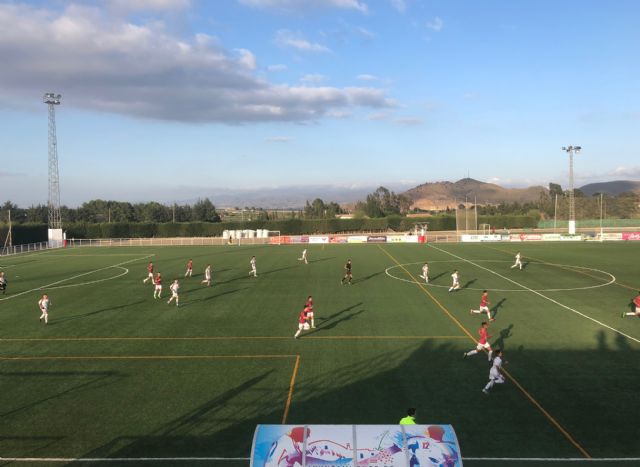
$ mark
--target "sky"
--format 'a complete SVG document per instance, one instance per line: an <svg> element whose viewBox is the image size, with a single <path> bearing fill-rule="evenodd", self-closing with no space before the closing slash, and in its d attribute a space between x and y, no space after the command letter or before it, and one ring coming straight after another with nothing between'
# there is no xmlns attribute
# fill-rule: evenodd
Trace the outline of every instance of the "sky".
<svg viewBox="0 0 640 467"><path fill-rule="evenodd" d="M584 147L575 160L576 186L595 181L640 178L640 27L640 3L635 0L532 0L528 1L396 0L205 0L0 1L0 201L10 200L23 206L47 201L47 109L41 98L45 92L61 93L63 102L56 110L61 202L72 207L91 199L174 202L214 196L218 192L313 186L352 189L385 185L400 191L425 182L471 178L511 187L568 183L568 156L561 148L572 144Z"/></svg>

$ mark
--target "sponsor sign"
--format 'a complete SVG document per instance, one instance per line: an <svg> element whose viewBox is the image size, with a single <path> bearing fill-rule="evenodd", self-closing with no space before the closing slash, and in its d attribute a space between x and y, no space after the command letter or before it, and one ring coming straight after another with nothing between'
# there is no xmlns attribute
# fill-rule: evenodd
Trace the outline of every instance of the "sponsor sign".
<svg viewBox="0 0 640 467"><path fill-rule="evenodd" d="M623 240L623 234L621 233L603 233L600 235L600 239L604 241L619 241Z"/></svg>
<svg viewBox="0 0 640 467"><path fill-rule="evenodd" d="M622 233L622 239L626 241L640 241L640 232L626 232Z"/></svg>
<svg viewBox="0 0 640 467"><path fill-rule="evenodd" d="M542 240L545 241L560 241L561 234L543 234L542 236Z"/></svg>
<svg viewBox="0 0 640 467"><path fill-rule="evenodd" d="M368 242L366 243L386 243L387 241L387 236L383 235L376 235L374 236L368 236L366 241Z"/></svg>
<svg viewBox="0 0 640 467"><path fill-rule="evenodd" d="M581 241L583 240L583 236L581 235L560 235L560 241Z"/></svg>
<svg viewBox="0 0 640 467"><path fill-rule="evenodd" d="M334 244L342 244L347 243L347 238L342 236L331 236L329 239L329 243Z"/></svg>
<svg viewBox="0 0 640 467"><path fill-rule="evenodd" d="M347 239L347 243L366 243L368 237L366 236L348 236Z"/></svg>
<svg viewBox="0 0 640 467"><path fill-rule="evenodd" d="M404 243L404 240L405 236L403 235L388 235L387 238L387 243Z"/></svg>
<svg viewBox="0 0 640 467"><path fill-rule="evenodd" d="M491 242L502 241L503 239L501 235L492 234L490 235L470 235L466 234L461 236L461 242Z"/></svg>
<svg viewBox="0 0 640 467"><path fill-rule="evenodd" d="M281 467L285 466L316 467L367 467L371 466L398 467L407 467L417 465L425 467L445 466L450 467L462 467L462 457L456 434L452 425L258 425L254 434L250 463L250 467Z"/></svg>
<svg viewBox="0 0 640 467"><path fill-rule="evenodd" d="M520 235L516 235L516 237L519 237L519 241L540 241L544 240L542 234L518 234ZM513 239L514 235L512 235L511 238L513 242Z"/></svg>
<svg viewBox="0 0 640 467"><path fill-rule="evenodd" d="M329 243L329 237L327 236L310 236L307 241L311 244L325 244Z"/></svg>

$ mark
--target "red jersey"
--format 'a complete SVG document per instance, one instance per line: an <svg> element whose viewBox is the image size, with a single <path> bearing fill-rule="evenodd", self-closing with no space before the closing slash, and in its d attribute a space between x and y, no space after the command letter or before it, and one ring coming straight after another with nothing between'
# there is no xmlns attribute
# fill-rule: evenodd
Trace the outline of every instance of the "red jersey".
<svg viewBox="0 0 640 467"><path fill-rule="evenodd" d="M639 295L634 298L633 302L638 310L639 308L640 310L640 295Z"/></svg>
<svg viewBox="0 0 640 467"><path fill-rule="evenodd" d="M154 268L152 263L149 263L147 267L148 274L149 273L153 273Z"/></svg>
<svg viewBox="0 0 640 467"><path fill-rule="evenodd" d="M305 308L309 308L312 309L313 307L313 302L312 298L310 298L306 301L305 306Z"/></svg>
<svg viewBox="0 0 640 467"><path fill-rule="evenodd" d="M154 281L155 285L161 285L162 281L161 277L160 276L156 276L155 280Z"/></svg>
<svg viewBox="0 0 640 467"><path fill-rule="evenodd" d="M306 310L304 310L300 312L299 318L299 322L300 324L304 324L306 322L307 318L307 314Z"/></svg>
<svg viewBox="0 0 640 467"><path fill-rule="evenodd" d="M488 333L487 328L486 328L483 327L478 330L480 337L479 343L482 344L486 344L488 339Z"/></svg>
<svg viewBox="0 0 640 467"><path fill-rule="evenodd" d="M192 260L189 260L187 264L187 269L191 270L192 268Z"/></svg>
<svg viewBox="0 0 640 467"><path fill-rule="evenodd" d="M480 306L482 307L486 307L488 302L488 294L483 294L481 298L481 301Z"/></svg>

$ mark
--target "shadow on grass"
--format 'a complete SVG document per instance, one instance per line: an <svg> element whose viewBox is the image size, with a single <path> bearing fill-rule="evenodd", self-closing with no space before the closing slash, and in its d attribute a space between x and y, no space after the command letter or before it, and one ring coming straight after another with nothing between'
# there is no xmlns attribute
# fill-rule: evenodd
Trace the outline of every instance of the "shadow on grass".
<svg viewBox="0 0 640 467"><path fill-rule="evenodd" d="M469 287L474 284L477 280L478 279L472 279L468 281L459 289L462 290L467 289Z"/></svg>
<svg viewBox="0 0 640 467"><path fill-rule="evenodd" d="M145 303L145 300L138 300L138 301L122 305L91 311L86 313L69 316L64 316L60 318L56 317L49 322L48 326L50 326L69 321L85 318L90 316L112 311L119 310Z"/></svg>
<svg viewBox="0 0 640 467"><path fill-rule="evenodd" d="M384 271L380 271L368 275L358 279L353 280L352 283L355 284L367 281L371 279L384 273Z"/></svg>
<svg viewBox="0 0 640 467"><path fill-rule="evenodd" d="M505 304L503 303L507 300L506 298L502 298L499 302L497 302L494 306L490 308L491 314L494 319L498 316L500 308Z"/></svg>

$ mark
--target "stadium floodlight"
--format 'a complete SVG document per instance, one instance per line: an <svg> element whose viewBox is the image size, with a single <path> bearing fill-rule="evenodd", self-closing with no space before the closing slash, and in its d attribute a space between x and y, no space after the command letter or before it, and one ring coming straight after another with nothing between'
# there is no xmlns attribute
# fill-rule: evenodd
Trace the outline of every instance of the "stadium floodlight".
<svg viewBox="0 0 640 467"><path fill-rule="evenodd" d="M573 156L577 154L582 150L582 146L566 146L561 149L569 154L569 210L568 231L569 235L575 235L576 231L575 210L574 183Z"/></svg>
<svg viewBox="0 0 640 467"><path fill-rule="evenodd" d="M62 95L54 93L45 93L43 97L43 103L48 104L48 160L49 172L48 221L49 227L48 232L49 242L50 246L61 246L63 238L60 208L60 201L59 178L56 129L55 116L55 106L61 104Z"/></svg>

